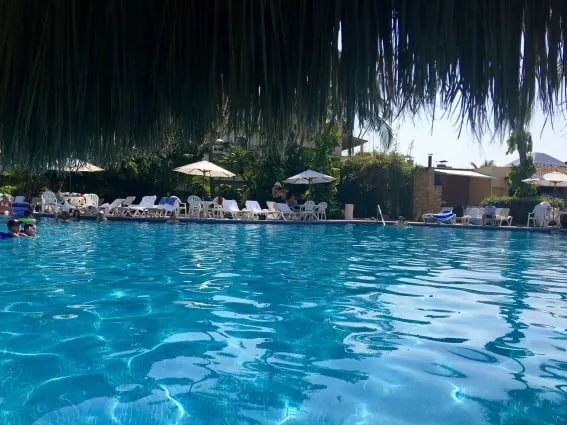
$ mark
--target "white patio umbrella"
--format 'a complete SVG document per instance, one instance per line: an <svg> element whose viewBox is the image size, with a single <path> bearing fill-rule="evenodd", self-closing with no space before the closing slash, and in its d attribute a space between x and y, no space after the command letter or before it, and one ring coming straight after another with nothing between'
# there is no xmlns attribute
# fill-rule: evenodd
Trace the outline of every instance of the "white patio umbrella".
<svg viewBox="0 0 567 425"><path fill-rule="evenodd" d="M308 169L298 174L288 178L283 182L290 184L305 184L309 185L314 184L318 184L331 182L335 180L335 178L318 172L310 169Z"/></svg>
<svg viewBox="0 0 567 425"><path fill-rule="evenodd" d="M104 169L88 162L74 159L71 159L60 165L56 164L48 169L52 170L61 171L69 173L69 192L72 192L71 179L72 173L93 172L100 172L104 171Z"/></svg>
<svg viewBox="0 0 567 425"><path fill-rule="evenodd" d="M185 165L174 169L173 171L179 172L185 174L195 176L202 176L206 180L207 177L222 178L230 178L235 177L235 174L215 164L208 161L203 160L195 163ZM204 193L204 186L203 188L203 195Z"/></svg>
<svg viewBox="0 0 567 425"><path fill-rule="evenodd" d="M567 187L567 175L559 172L552 172L539 176L534 176L530 178L522 180L524 182L535 186L546 187L553 187L555 192L557 187Z"/></svg>
<svg viewBox="0 0 567 425"><path fill-rule="evenodd" d="M201 161L194 163L185 165L174 169L173 171L183 173L189 175L201 176L205 177L226 178L230 178L235 177L235 174L215 164L208 161Z"/></svg>

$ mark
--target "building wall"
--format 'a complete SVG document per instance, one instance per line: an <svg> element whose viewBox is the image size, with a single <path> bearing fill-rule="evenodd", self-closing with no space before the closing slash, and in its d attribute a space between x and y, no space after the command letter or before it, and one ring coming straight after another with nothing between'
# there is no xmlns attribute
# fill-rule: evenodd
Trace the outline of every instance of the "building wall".
<svg viewBox="0 0 567 425"><path fill-rule="evenodd" d="M415 219L420 219L424 213L439 212L441 208L441 204L442 186L434 186L435 180L435 173L433 168L414 168L414 175L413 200L413 214Z"/></svg>
<svg viewBox="0 0 567 425"><path fill-rule="evenodd" d="M442 205L448 207L463 206L468 205L469 195L469 177L450 175L441 175L442 189Z"/></svg>
<svg viewBox="0 0 567 425"><path fill-rule="evenodd" d="M504 167L492 166L490 167L482 167L476 170L481 173L495 177L491 182L492 186L492 196L507 196L509 187L506 176L512 167ZM567 167L561 166L536 166L536 175L541 175L552 172L559 172L567 175Z"/></svg>
<svg viewBox="0 0 567 425"><path fill-rule="evenodd" d="M465 205L471 206L475 205L479 205L484 199L489 197L493 195L495 190L492 186L492 180L483 178L469 178L469 192L468 203Z"/></svg>

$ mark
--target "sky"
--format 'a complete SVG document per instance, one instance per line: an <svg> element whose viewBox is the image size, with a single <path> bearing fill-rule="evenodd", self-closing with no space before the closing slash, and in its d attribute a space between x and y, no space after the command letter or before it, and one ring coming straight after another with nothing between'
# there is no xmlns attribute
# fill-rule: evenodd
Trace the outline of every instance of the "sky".
<svg viewBox="0 0 567 425"><path fill-rule="evenodd" d="M398 151L405 155L409 154L409 146L413 140L413 150L411 154L416 164L427 165L427 154L433 154L434 166L437 161L446 160L448 166L471 168L471 162L481 164L486 160L494 160L497 165L505 165L516 159L517 155L506 155L506 146L505 139L497 138L491 141L491 135L487 135L480 141L471 134L465 124L459 138L459 127L455 124L453 119L446 117L437 118L432 125L431 118L424 115L413 119L408 119L392 123L397 135ZM534 143L534 152L541 152L546 153L562 161L567 161L567 119L562 114L554 117L553 124L545 119L545 115L539 110L535 110L530 129ZM365 151L381 150L377 134L367 133L363 138L369 141L365 146ZM356 128L353 135L357 136Z"/></svg>

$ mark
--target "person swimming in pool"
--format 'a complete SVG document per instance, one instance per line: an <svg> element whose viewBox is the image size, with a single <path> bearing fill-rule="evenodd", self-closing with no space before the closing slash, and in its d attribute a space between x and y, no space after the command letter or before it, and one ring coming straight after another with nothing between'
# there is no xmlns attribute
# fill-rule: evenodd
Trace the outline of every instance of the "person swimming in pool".
<svg viewBox="0 0 567 425"><path fill-rule="evenodd" d="M28 237L35 237L36 235L36 228L35 224L31 223L28 223L24 225L23 232L21 232L20 236L24 235Z"/></svg>
<svg viewBox="0 0 567 425"><path fill-rule="evenodd" d="M174 209L166 222L168 224L174 224L179 223L179 220L177 218L176 212Z"/></svg>
<svg viewBox="0 0 567 425"><path fill-rule="evenodd" d="M7 222L7 226L8 232L5 234L9 237L19 237L21 236L20 231L20 223L18 220L12 219Z"/></svg>

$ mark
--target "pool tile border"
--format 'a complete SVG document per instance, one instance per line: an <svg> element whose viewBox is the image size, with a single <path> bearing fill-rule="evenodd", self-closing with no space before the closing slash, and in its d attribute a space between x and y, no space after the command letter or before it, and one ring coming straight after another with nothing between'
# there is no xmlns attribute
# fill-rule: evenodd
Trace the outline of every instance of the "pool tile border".
<svg viewBox="0 0 567 425"><path fill-rule="evenodd" d="M335 226L348 225L383 226L382 222L368 219L350 220L332 220L310 221L262 220L202 219L179 217L178 219L179 223L206 224L227 224L284 225L337 225ZM500 226L496 227L455 224L444 224L413 222L408 222L408 225L416 227L468 229L482 231L505 231L567 234L567 229L547 228L531 228L515 226ZM124 217L108 216L108 221L115 222L161 223L165 223L168 219L162 218L138 217ZM35 213L36 217L41 218L53 218L53 214ZM87 220L94 221L96 217L88 216L84 216L79 220ZM385 226L393 226L397 222L391 221L386 221Z"/></svg>

